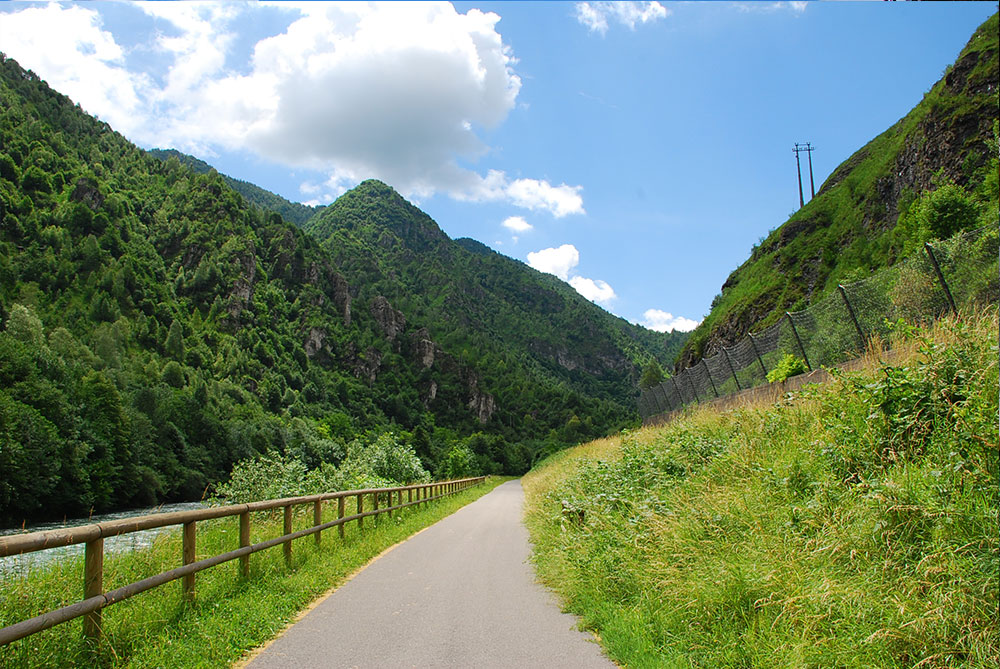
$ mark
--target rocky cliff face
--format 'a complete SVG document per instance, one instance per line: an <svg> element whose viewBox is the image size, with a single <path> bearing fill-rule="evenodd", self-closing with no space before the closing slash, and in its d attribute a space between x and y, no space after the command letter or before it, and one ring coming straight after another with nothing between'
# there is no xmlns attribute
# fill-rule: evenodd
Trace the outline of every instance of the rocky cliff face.
<svg viewBox="0 0 1000 669"><path fill-rule="evenodd" d="M390 342L395 342L396 338L405 330L406 324L406 319L402 313L392 307L387 298L383 296L377 296L372 301L370 308L371 313L381 331Z"/></svg>

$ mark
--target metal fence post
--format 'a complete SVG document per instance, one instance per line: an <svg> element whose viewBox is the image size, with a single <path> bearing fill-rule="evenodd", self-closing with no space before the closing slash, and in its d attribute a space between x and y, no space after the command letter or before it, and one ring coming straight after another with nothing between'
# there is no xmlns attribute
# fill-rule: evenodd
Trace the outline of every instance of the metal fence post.
<svg viewBox="0 0 1000 669"><path fill-rule="evenodd" d="M680 405L682 408L684 405L684 399L682 394L676 381L676 375L669 377L673 384L676 393L679 399Z"/></svg>
<svg viewBox="0 0 1000 669"><path fill-rule="evenodd" d="M957 315L957 309L949 287L942 272L937 259L930 244L925 242L924 248L930 259L947 298L948 302L953 314Z"/></svg>
<svg viewBox="0 0 1000 669"><path fill-rule="evenodd" d="M786 312L786 315L789 321L794 336L799 347L808 370L812 372L813 368L809 360L804 347L798 333L790 312Z"/></svg>
<svg viewBox="0 0 1000 669"><path fill-rule="evenodd" d="M726 359L728 364L737 387L738 392L742 390L742 388L737 375L730 356L726 347L722 347L722 351Z"/></svg>
<svg viewBox="0 0 1000 669"><path fill-rule="evenodd" d="M717 399L720 396L712 378L711 373L704 358L703 357L702 363L705 368L706 374L708 377L714 393Z"/></svg>
<svg viewBox="0 0 1000 669"><path fill-rule="evenodd" d="M663 404L665 405L665 409L661 410L661 413L666 412L673 410L673 407L669 400L669 397L666 393L662 382L658 386L660 392L663 398Z"/></svg>
<svg viewBox="0 0 1000 669"><path fill-rule="evenodd" d="M858 321L852 306L849 301L845 288L840 284L838 284L838 288L849 314L859 336L859 345L863 348L865 345L867 340Z"/></svg>
<svg viewBox="0 0 1000 669"><path fill-rule="evenodd" d="M654 386L645 391L646 397L646 402L648 407L654 411L649 415L654 415L662 412L659 400L655 395ZM652 404L655 406L648 406Z"/></svg>
<svg viewBox="0 0 1000 669"><path fill-rule="evenodd" d="M685 370L684 378L685 377L694 395L696 402L700 404L701 401L696 388L690 378L691 374L689 370Z"/></svg>
<svg viewBox="0 0 1000 669"><path fill-rule="evenodd" d="M752 333L748 332L747 335L750 341L755 354L756 355L761 368L765 379L766 379L767 373L766 367L764 366L761 355L756 345L756 343Z"/></svg>

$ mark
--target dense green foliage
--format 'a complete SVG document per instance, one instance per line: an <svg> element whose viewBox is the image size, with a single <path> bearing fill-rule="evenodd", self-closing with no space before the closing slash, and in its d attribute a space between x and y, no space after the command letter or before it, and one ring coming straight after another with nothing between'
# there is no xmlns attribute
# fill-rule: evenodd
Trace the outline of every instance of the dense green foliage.
<svg viewBox="0 0 1000 669"><path fill-rule="evenodd" d="M921 250L923 241L947 238L961 229L997 225L998 199L997 125L1000 70L998 48L998 18L996 14L978 29L953 65L909 114L855 153L832 173L814 199L756 244L748 260L728 277L705 320L691 335L679 359L682 367L717 352L722 345L732 345L751 329L758 330L777 321L788 310L800 310L835 291L838 284L856 280Z"/></svg>
<svg viewBox="0 0 1000 669"><path fill-rule="evenodd" d="M310 470L302 461L285 454L269 453L241 461L235 465L229 479L216 486L216 502L223 504L235 504L320 493L328 491L388 487L430 481L430 476L411 447L400 443L392 433L384 433L369 444L356 439L346 446L346 455L339 454L340 464L336 466L327 461Z"/></svg>
<svg viewBox="0 0 1000 669"><path fill-rule="evenodd" d="M386 185L374 180L362 183L312 218L305 228L322 242L353 285L359 286L357 300L363 304L384 297L402 316L396 346L404 355L422 340L450 354L434 360L414 387L426 386L457 360L474 370L478 386L488 389L497 403L491 421L508 441L556 442L603 435L633 413L640 367L651 358L669 361L685 338L684 333L662 334L639 328L596 307L562 281L499 254L471 239L450 240L430 218Z"/></svg>
<svg viewBox="0 0 1000 669"><path fill-rule="evenodd" d="M873 362L868 370L839 374L828 386L810 386L774 405L718 413L708 409L682 416L665 427L624 434L618 446L591 445L558 454L525 477L530 525L539 573L599 635L610 656L628 667L696 666L713 667L836 666L841 667L996 666L1000 658L998 487L998 407L997 310L995 304L982 314L946 321L929 333L915 328L898 328L895 362Z"/></svg>
<svg viewBox="0 0 1000 669"><path fill-rule="evenodd" d="M495 254L474 253L445 237L431 220L380 184L368 183L343 198L337 216L361 207L371 218L351 218L372 243L333 253L267 207L277 206L257 188L242 198L224 177L178 154L151 157L10 60L0 57L0 324L0 523L203 497L238 461L264 457L299 463L308 471L342 467L354 440L377 445L380 433L393 431L431 473L521 473L539 455L633 422L638 361L672 355L673 338L642 330L612 317L555 280ZM403 211L453 252L455 263L442 267L439 254L373 242L391 238L396 221L383 213ZM614 374L561 366L555 359L577 360L575 349L614 360ZM503 283L491 292L492 316L461 309L480 298L476 286L487 280ZM538 300L555 315L503 306ZM515 343L502 340L514 330L522 334ZM395 279L374 278L370 266Z"/></svg>
<svg viewBox="0 0 1000 669"><path fill-rule="evenodd" d="M807 370L804 360L792 354L785 354L779 361L775 368L768 372L765 379L770 383L781 382L793 376L806 372Z"/></svg>
<svg viewBox="0 0 1000 669"><path fill-rule="evenodd" d="M226 183L248 201L264 210L277 213L286 221L302 226L320 210L322 206L313 207L291 201L248 182L230 177L226 175L221 175ZM197 158L180 152L174 149L153 149L146 152L150 155L164 161L175 158L183 165L188 167L200 174L206 174L215 170L212 166Z"/></svg>

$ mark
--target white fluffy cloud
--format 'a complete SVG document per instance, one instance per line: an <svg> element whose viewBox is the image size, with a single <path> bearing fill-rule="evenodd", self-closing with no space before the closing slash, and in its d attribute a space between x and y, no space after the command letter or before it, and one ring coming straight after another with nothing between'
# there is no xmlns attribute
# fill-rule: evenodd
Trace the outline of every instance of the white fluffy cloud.
<svg viewBox="0 0 1000 669"><path fill-rule="evenodd" d="M696 321L680 316L675 316L670 313L657 309L649 309L644 314L643 320L639 324L649 329L659 332L670 332L675 331L688 332L694 329L699 325L700 321Z"/></svg>
<svg viewBox="0 0 1000 669"><path fill-rule="evenodd" d="M527 254L528 264L536 270L552 274L567 282L582 295L589 300L606 305L617 297L611 286L603 280L595 280L579 276L571 276L573 270L579 263L580 255L575 246L570 244L565 244L558 247L545 249Z"/></svg>
<svg viewBox="0 0 1000 669"><path fill-rule="evenodd" d="M575 246L570 244L564 244L556 248L549 248L527 254L528 265L539 271L552 274L563 280L568 282L570 271L579 264L579 253Z"/></svg>
<svg viewBox="0 0 1000 669"><path fill-rule="evenodd" d="M576 2L576 16L578 21L588 27L590 31L605 34L609 26L609 21L615 21L633 30L637 22L643 24L665 18L672 13L658 2L627 2L593 1L595 2Z"/></svg>
<svg viewBox="0 0 1000 669"><path fill-rule="evenodd" d="M526 222L525 218L518 216L510 216L502 222L502 226L515 233L521 233L529 231L533 229L532 225Z"/></svg>
<svg viewBox="0 0 1000 669"><path fill-rule="evenodd" d="M485 178L469 171L463 175L460 190L450 192L455 199L477 201L507 201L523 208L547 211L557 218L572 214L585 214L580 186L569 186L564 183L553 187L548 181L522 178L510 181L504 172L490 169Z"/></svg>
<svg viewBox="0 0 1000 669"><path fill-rule="evenodd" d="M610 285L604 281L575 276L568 281L570 285L586 298L592 301L603 304L608 303L616 298L616 294Z"/></svg>
<svg viewBox="0 0 1000 669"><path fill-rule="evenodd" d="M508 202L530 210L547 211L557 217L584 212L581 187L527 178L509 178L504 172L492 170L485 175L461 165L481 159L490 152L478 133L502 123L514 107L522 83L513 68L517 61L496 28L499 16L473 9L461 14L449 3L274 3L266 10L282 17L270 35L254 44L249 60L234 52L238 22L260 8L245 3L141 3L136 6L156 21L157 33L150 38L153 57L143 59L144 74L129 71L125 54L113 35L102 28L101 5L29 7L4 13L0 26L2 50L138 142L212 155L213 148L246 149L285 165L320 169L330 176L327 182L304 184L315 201L327 201L367 177L381 178L409 196L424 197L440 191L460 200Z"/></svg>

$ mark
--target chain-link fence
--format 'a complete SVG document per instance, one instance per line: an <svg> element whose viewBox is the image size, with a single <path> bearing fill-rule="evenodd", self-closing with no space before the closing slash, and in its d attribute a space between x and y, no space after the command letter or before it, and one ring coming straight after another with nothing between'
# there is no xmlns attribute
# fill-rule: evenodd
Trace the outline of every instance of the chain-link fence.
<svg viewBox="0 0 1000 669"><path fill-rule="evenodd" d="M900 319L910 323L926 323L967 306L994 303L1000 299L1000 285L998 227L985 227L957 235L951 239L925 245L924 251L862 280L839 286L837 291L800 312L787 312L779 322L756 333L750 333L736 344L641 392L638 405L643 420L681 408L689 404L703 402L767 383L766 375L789 353L800 359L810 371L856 358L874 336L887 341L890 325Z"/></svg>

